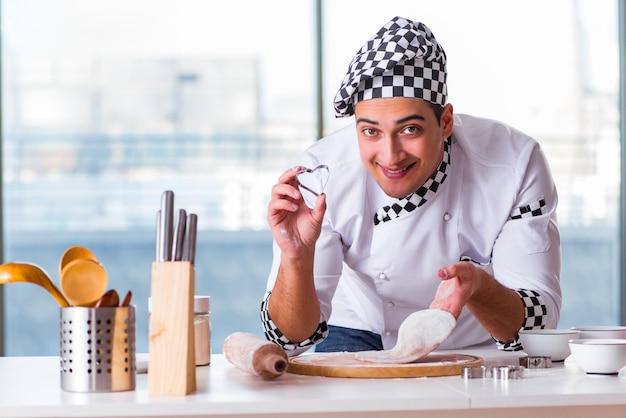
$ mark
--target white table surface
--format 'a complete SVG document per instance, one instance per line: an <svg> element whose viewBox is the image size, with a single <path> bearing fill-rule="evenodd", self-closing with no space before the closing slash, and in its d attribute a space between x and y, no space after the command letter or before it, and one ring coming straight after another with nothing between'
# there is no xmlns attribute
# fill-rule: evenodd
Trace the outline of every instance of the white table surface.
<svg viewBox="0 0 626 418"><path fill-rule="evenodd" d="M148 393L146 373L138 373L135 391L90 394L66 392L60 389L59 361L57 357L0 357L0 417L201 417L225 417L234 418L247 416L266 417L365 417L369 416L400 417L514 417L565 416L571 418L592 416L596 418L626 417L626 375L587 375L571 363L554 363L551 369L527 369L524 378L504 381L490 378L466 380L459 376L418 378L366 379L304 376L287 373L272 381L265 381L236 369L220 355L213 355L211 366L197 367L197 391L190 395L177 397L151 397ZM491 349L463 352L484 358L488 369L493 365L516 364L521 353L502 353Z"/></svg>

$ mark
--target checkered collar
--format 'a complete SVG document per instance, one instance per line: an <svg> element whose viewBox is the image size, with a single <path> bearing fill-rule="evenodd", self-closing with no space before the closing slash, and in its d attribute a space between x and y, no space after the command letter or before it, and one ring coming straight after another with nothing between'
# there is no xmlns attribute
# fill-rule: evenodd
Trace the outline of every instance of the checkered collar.
<svg viewBox="0 0 626 418"><path fill-rule="evenodd" d="M398 199L393 203L378 210L374 217L374 224L376 225L396 219L413 211L422 206L435 195L440 185L442 185L446 179L450 163L451 136L444 141L444 152L442 160L437 169L422 186L413 193L405 197Z"/></svg>

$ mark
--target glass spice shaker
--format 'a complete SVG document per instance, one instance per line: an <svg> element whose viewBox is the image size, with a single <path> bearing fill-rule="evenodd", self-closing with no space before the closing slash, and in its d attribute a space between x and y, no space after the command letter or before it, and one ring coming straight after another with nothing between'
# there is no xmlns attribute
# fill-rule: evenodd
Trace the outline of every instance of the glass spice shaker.
<svg viewBox="0 0 626 418"><path fill-rule="evenodd" d="M211 330L210 307L210 296L200 296L196 295L194 298L194 323L195 345L195 362L196 366L202 366L209 365L211 360Z"/></svg>

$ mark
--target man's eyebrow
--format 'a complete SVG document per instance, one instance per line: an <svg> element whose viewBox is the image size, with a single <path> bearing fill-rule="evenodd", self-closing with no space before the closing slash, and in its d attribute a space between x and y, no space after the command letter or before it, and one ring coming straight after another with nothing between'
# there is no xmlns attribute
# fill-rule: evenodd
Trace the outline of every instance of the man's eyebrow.
<svg viewBox="0 0 626 418"><path fill-rule="evenodd" d="M402 124L414 119L420 120L421 121L425 121L426 119L425 117L418 114L412 114L396 121L396 124ZM356 120L356 124L362 123L366 123L374 125L378 125L380 123L379 122L365 118L360 118Z"/></svg>
<svg viewBox="0 0 626 418"><path fill-rule="evenodd" d="M423 121L427 120L426 119L425 117L418 114L414 114L412 115L411 115L396 121L397 124L401 124L407 122L411 120L416 119Z"/></svg>

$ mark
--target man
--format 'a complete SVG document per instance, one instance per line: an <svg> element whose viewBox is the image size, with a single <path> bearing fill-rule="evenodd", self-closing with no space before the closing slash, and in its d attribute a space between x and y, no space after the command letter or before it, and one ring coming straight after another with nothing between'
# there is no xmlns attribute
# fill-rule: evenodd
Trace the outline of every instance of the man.
<svg viewBox="0 0 626 418"><path fill-rule="evenodd" d="M457 319L455 330L439 348L446 349L492 346L512 350L521 349L516 333L521 329L557 327L561 307L560 272L560 240L556 220L557 194L547 163L537 142L517 130L495 121L455 114L447 101L446 54L426 25L397 16L384 26L356 53L334 102L337 117L355 116L355 124L332 134L310 147L301 157L297 166L282 174L273 189L267 217L274 237L275 257L261 314L266 337L280 345L291 355L297 355L317 344L316 351L352 351L390 349L396 344L398 327L410 313L430 308L444 309ZM304 203L296 175L302 167L312 168L322 164L328 166L329 181L311 209Z"/></svg>

